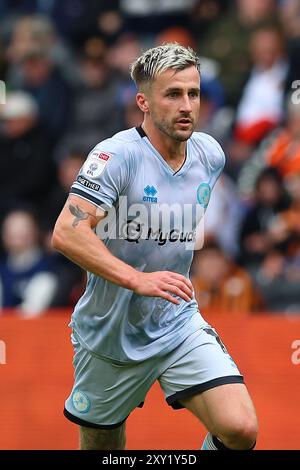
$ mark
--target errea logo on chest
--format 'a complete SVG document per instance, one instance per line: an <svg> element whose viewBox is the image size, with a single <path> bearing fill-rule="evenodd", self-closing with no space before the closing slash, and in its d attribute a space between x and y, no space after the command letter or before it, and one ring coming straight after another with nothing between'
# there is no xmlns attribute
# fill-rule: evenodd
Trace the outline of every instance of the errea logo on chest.
<svg viewBox="0 0 300 470"><path fill-rule="evenodd" d="M153 185L148 185L144 188L144 192L143 201L146 202L157 203L157 197L155 197L158 191L157 190Z"/></svg>

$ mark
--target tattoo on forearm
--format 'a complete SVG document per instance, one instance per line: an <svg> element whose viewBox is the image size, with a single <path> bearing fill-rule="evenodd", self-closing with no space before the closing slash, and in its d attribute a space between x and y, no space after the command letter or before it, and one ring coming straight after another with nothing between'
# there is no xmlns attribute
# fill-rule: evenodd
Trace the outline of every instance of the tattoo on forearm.
<svg viewBox="0 0 300 470"><path fill-rule="evenodd" d="M70 211L74 216L75 217L71 226L75 228L79 223L80 221L88 219L88 217L92 217L96 219L96 217L92 214L88 212L84 212L78 205L75 206L71 204L69 204L69 209Z"/></svg>

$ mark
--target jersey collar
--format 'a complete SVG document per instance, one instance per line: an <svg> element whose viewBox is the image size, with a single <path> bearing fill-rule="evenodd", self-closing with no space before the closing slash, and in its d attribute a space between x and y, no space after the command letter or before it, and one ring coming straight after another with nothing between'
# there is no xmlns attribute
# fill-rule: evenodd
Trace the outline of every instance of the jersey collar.
<svg viewBox="0 0 300 470"><path fill-rule="evenodd" d="M166 168L168 172L172 174L172 176L176 176L185 172L187 168L188 168L190 163L189 151L188 146L189 148L188 141L187 142L186 153L184 162L178 170L174 171L162 156L156 149L152 144L147 136L147 135L141 125L135 128L138 133L142 139L146 137L145 142L148 146L150 146L153 151Z"/></svg>

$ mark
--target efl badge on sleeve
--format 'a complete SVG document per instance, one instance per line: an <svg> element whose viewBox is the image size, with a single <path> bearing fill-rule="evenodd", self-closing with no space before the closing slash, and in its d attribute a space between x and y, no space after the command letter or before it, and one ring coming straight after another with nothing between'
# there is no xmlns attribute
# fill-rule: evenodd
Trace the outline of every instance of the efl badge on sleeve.
<svg viewBox="0 0 300 470"><path fill-rule="evenodd" d="M94 179L94 178L98 178L103 172L111 156L109 154L102 152L99 150L95 150L90 153L83 167L83 173L86 177Z"/></svg>

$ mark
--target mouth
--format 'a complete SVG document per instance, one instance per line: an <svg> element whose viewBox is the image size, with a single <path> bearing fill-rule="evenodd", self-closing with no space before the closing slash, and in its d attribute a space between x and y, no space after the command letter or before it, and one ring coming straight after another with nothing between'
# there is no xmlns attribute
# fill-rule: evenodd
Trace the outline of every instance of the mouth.
<svg viewBox="0 0 300 470"><path fill-rule="evenodd" d="M188 118L182 118L176 121L177 123L188 124L192 123L192 120Z"/></svg>
<svg viewBox="0 0 300 470"><path fill-rule="evenodd" d="M183 118L181 119L177 121L176 120L176 124L177 124L181 127L185 128L189 127L192 123L193 122L189 119L187 118Z"/></svg>

